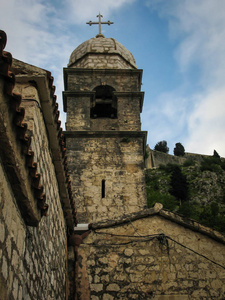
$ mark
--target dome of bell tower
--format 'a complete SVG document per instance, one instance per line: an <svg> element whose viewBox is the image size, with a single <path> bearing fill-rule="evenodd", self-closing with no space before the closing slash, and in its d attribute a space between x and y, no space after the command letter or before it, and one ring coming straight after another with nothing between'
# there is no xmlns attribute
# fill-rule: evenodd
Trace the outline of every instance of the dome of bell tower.
<svg viewBox="0 0 225 300"><path fill-rule="evenodd" d="M98 34L97 36L86 41L77 47L72 53L70 57L68 67L77 68L82 68L105 69L137 69L136 63L134 58L130 51L129 51L119 42L112 38L105 38L103 34Z"/></svg>

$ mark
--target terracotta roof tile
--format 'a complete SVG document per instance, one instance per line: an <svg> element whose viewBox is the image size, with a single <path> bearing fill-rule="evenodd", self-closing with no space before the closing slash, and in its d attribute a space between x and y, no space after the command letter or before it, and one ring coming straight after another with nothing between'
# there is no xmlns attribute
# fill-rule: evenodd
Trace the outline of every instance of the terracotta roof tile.
<svg viewBox="0 0 225 300"><path fill-rule="evenodd" d="M77 221L75 203L73 199L73 197L71 185L71 181L70 176L68 172L68 167L66 153L66 142L65 137L62 131L61 124L61 120L60 122L59 117L60 113L58 109L57 97L54 93L55 91L55 87L53 84L54 79L51 75L51 72L47 71L46 72L48 76L49 83L49 87L51 92L53 111L55 123L57 124L59 148L60 146L63 161L66 179L69 197L73 218L75 225L77 225Z"/></svg>
<svg viewBox="0 0 225 300"><path fill-rule="evenodd" d="M3 75L5 83L4 88L5 93L11 96L8 105L11 112L13 116L13 121L16 131L17 136L19 139L22 147L22 151L26 158L26 164L30 175L32 179L32 185L34 192L36 198L38 202L38 206L41 211L41 215L46 215L48 207L44 200L46 199L45 195L43 192L43 187L40 183L41 175L37 173L37 163L33 162L34 156L34 152L30 148L31 142L31 138L27 134L27 124L23 122L25 113L25 108L20 107L21 101L21 95L16 94L12 92L15 84L15 77L13 73L9 70L12 63L12 56L10 53L3 51L5 47L7 41L7 37L4 31L0 30L0 75Z"/></svg>
<svg viewBox="0 0 225 300"><path fill-rule="evenodd" d="M41 175L37 173L37 164L34 160L34 152L30 149L31 142L31 138L27 134L27 124L23 122L25 113L25 109L20 106L22 100L20 95L13 93L13 89L15 84L15 75L10 71L10 67L12 63L12 55L8 52L3 51L5 47L7 41L7 37L4 31L0 31L0 74L4 76L5 86L5 92L11 96L9 106L15 116L13 121L16 127L17 135L21 143L22 147L22 151L26 158L26 162L29 173L32 178L32 187L34 191L35 195L38 200L38 207L41 209L42 215L47 215L48 205L45 203L46 197L43 191L43 187L40 183L41 179ZM75 225L77 224L76 211L75 204L72 193L70 175L69 177L68 169L66 153L66 146L65 137L62 132L61 123L59 117L60 113L58 109L57 96L53 93L55 93L55 87L53 84L54 79L49 71L46 71L49 83L50 95L52 99L53 113L58 132L58 139L59 147L61 150L62 159L64 167L69 198L73 219Z"/></svg>

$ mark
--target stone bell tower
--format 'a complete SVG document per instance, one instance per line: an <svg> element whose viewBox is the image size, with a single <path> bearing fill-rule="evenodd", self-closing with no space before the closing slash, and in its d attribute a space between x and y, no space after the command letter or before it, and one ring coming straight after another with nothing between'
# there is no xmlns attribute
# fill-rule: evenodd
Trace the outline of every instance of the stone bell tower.
<svg viewBox="0 0 225 300"><path fill-rule="evenodd" d="M68 164L76 203L78 222L83 223L96 222L108 219L114 219L120 217L124 214L135 212L144 208L146 204L144 173L144 156L147 133L141 130L140 114L142 110L144 93L141 92L142 70L137 68L133 55L122 45L113 38L105 38L100 32L96 37L86 41L80 45L72 52L68 66L64 71L65 90L63 94L64 110L67 114L66 132L65 130Z"/></svg>

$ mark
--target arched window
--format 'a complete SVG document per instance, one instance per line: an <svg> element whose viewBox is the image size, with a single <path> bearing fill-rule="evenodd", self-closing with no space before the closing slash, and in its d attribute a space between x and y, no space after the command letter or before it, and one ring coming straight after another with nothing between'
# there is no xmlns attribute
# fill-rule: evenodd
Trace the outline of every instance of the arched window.
<svg viewBox="0 0 225 300"><path fill-rule="evenodd" d="M95 93L95 98L92 103L91 108L90 117L93 118L117 118L117 100L115 96L114 96L112 92L116 90L110 86L106 85L102 85L100 86L99 86L94 89Z"/></svg>

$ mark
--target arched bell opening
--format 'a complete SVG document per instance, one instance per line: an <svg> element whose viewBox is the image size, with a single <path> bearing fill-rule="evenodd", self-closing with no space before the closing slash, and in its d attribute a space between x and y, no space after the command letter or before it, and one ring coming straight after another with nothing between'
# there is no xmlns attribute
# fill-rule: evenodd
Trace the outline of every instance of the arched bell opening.
<svg viewBox="0 0 225 300"><path fill-rule="evenodd" d="M116 90L110 86L106 85L102 85L95 88L94 89L95 93L95 97L92 101L91 106L90 117L94 119L99 118L113 118L111 119L117 118L117 99L114 95L114 93L112 93Z"/></svg>

